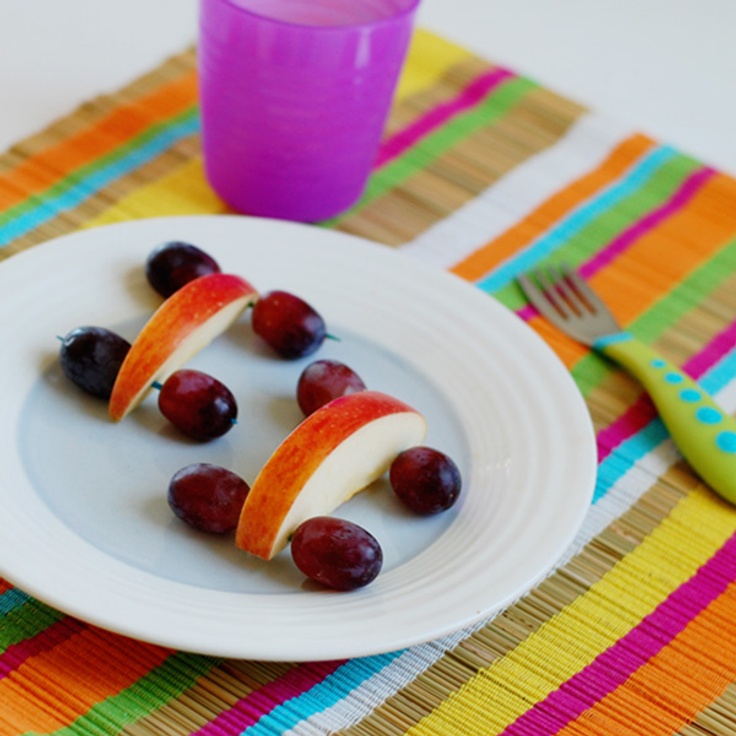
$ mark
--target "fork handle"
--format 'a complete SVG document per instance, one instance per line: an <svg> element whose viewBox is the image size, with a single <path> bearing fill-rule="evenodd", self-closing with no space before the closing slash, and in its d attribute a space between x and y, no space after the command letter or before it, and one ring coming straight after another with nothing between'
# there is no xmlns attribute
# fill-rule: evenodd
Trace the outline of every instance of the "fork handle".
<svg viewBox="0 0 736 736"><path fill-rule="evenodd" d="M725 412L701 386L642 342L626 331L598 339L594 344L595 348L621 365L640 381L651 397L673 440L692 467L715 492L731 503L736 504L736 420Z"/></svg>

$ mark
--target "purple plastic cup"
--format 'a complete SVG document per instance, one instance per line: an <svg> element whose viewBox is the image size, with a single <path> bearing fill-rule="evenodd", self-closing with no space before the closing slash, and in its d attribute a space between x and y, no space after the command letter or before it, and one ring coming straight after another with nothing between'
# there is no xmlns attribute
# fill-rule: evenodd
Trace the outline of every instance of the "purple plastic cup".
<svg viewBox="0 0 736 736"><path fill-rule="evenodd" d="M361 197L373 164L412 33L415 12L420 0L201 0L198 57L203 151L207 178L220 197L239 213L310 222L331 218L345 211Z"/></svg>

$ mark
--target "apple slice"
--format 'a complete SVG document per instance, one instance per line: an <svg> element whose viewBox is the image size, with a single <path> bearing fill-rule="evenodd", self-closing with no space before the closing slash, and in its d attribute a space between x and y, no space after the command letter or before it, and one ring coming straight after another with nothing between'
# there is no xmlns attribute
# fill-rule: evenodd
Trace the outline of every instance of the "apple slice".
<svg viewBox="0 0 736 736"><path fill-rule="evenodd" d="M311 517L328 514L386 472L394 458L402 451L423 441L426 431L426 421L420 413L400 400L379 392L366 390L337 398L324 405L311 414L288 435L267 461L252 485L241 513L236 533L236 545L242 549L264 559L271 559L287 545L290 537L301 523Z"/></svg>
<svg viewBox="0 0 736 736"><path fill-rule="evenodd" d="M166 299L147 322L133 343L121 367L113 387L109 402L109 415L116 421L121 420L141 402L156 382L162 382L231 325L244 310L257 299L258 294L253 286L240 276L218 272L202 276L186 284Z"/></svg>

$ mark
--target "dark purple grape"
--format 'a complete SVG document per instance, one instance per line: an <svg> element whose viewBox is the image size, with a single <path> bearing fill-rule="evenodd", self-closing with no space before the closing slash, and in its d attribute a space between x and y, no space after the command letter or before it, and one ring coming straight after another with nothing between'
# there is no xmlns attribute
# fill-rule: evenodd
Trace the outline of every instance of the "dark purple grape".
<svg viewBox="0 0 736 736"><path fill-rule="evenodd" d="M366 530L358 525L348 521L327 516L319 516L308 519L298 527L291 541L291 553L296 566L309 578L321 584L334 589L346 591L365 586L375 579L382 567L383 553L378 541Z"/></svg>
<svg viewBox="0 0 736 736"><path fill-rule="evenodd" d="M272 291L259 298L254 306L252 316L252 325L255 332L263 339L282 357L288 359L296 359L309 355L318 349L326 337L326 328L323 318L305 301L289 292L281 291Z"/></svg>
<svg viewBox="0 0 736 736"><path fill-rule="evenodd" d="M421 515L432 515L449 509L456 501L460 493L462 484L459 469L452 459L440 451L428 447L418 446L406 450L398 455L391 465L389 473L390 484L398 497L408 508Z"/></svg>
<svg viewBox="0 0 736 736"><path fill-rule="evenodd" d="M60 352L60 360L63 372L71 381L88 393L101 398L109 398L113 386L121 365L131 347L130 343L120 336L105 328L90 326L83 326L70 331L62 340Z"/></svg>
<svg viewBox="0 0 736 736"><path fill-rule="evenodd" d="M215 378L205 373L189 369L180 369L172 374L161 387L158 398L158 405L161 412L172 424L189 437L201 441L207 441L221 436L231 429L237 417L237 403L231 391L222 383Z"/></svg>
<svg viewBox="0 0 736 736"><path fill-rule="evenodd" d="M326 403L338 397L364 390L366 386L362 379L348 366L336 360L324 359L310 363L302 372L297 383L297 401L303 413L309 415Z"/></svg>
<svg viewBox="0 0 736 736"><path fill-rule="evenodd" d="M171 478L168 488L168 504L176 516L194 528L211 533L223 533L233 530L237 525L241 509L250 489L247 483L239 476L231 471L219 466L205 463L195 463L178 470Z"/></svg>
<svg viewBox="0 0 736 736"><path fill-rule="evenodd" d="M208 254L196 246L188 243L177 241L172 241L161 245L151 252L147 259L145 269L146 276L152 288L164 297L168 297L188 282L201 276L220 271L218 263Z"/></svg>

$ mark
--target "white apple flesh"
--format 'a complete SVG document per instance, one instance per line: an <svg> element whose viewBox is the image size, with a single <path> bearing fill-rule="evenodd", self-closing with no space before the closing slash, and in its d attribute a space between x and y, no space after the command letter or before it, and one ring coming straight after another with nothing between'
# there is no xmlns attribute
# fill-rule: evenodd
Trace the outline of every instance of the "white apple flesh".
<svg viewBox="0 0 736 736"><path fill-rule="evenodd" d="M120 421L141 402L157 382L161 383L230 326L258 296L254 287L240 276L218 272L203 276L188 283L166 299L140 331L122 365L113 387L109 402L109 414L113 420Z"/></svg>
<svg viewBox="0 0 736 736"><path fill-rule="evenodd" d="M294 429L272 454L253 483L242 510L236 533L236 545L242 549L264 559L271 559L283 549L298 526L308 518L328 514L386 472L394 458L405 449L423 443L427 426L425 418L417 411L398 399L376 391L363 391L338 398L319 408Z"/></svg>

